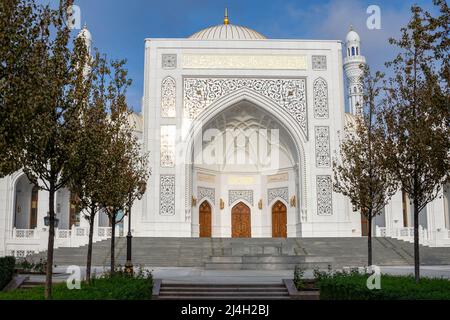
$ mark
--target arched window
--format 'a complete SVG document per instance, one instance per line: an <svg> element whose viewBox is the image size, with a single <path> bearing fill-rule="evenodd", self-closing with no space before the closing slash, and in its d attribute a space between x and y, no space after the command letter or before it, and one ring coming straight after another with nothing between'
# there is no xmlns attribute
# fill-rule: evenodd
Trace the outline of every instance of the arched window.
<svg viewBox="0 0 450 320"><path fill-rule="evenodd" d="M350 56L350 48L348 48L348 56Z"/></svg>
<svg viewBox="0 0 450 320"><path fill-rule="evenodd" d="M356 55L359 55L359 49L360 48L356 47Z"/></svg>
<svg viewBox="0 0 450 320"><path fill-rule="evenodd" d="M352 47L352 56L356 55L355 54L355 47Z"/></svg>

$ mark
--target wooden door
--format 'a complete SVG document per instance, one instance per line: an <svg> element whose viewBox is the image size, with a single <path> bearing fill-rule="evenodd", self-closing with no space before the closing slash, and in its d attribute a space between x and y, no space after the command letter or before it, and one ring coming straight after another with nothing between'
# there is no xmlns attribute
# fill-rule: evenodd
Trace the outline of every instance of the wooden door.
<svg viewBox="0 0 450 320"><path fill-rule="evenodd" d="M406 192L402 190L402 203L403 223L403 227L408 227L408 209L407 196Z"/></svg>
<svg viewBox="0 0 450 320"><path fill-rule="evenodd" d="M285 238L287 237L287 208L281 201L277 201L272 207L272 237Z"/></svg>
<svg viewBox="0 0 450 320"><path fill-rule="evenodd" d="M70 194L69 213L69 229L71 229L73 225L77 226L77 214L78 212L76 202L76 195L73 193Z"/></svg>
<svg viewBox="0 0 450 320"><path fill-rule="evenodd" d="M232 238L251 238L251 219L250 208L246 205L244 203L240 202L233 207L231 212L232 220Z"/></svg>
<svg viewBox="0 0 450 320"><path fill-rule="evenodd" d="M202 237L211 237L212 235L212 218L211 207L207 201L205 201L200 205L199 210L199 230L200 228L199 236Z"/></svg>
<svg viewBox="0 0 450 320"><path fill-rule="evenodd" d="M37 220L38 200L38 195L39 189L35 186L34 186L31 193L31 197L30 214L30 229L33 229L37 227Z"/></svg>
<svg viewBox="0 0 450 320"><path fill-rule="evenodd" d="M369 227L368 225L368 221L367 217L363 214L361 214L361 224L362 236L368 236L368 231Z"/></svg>

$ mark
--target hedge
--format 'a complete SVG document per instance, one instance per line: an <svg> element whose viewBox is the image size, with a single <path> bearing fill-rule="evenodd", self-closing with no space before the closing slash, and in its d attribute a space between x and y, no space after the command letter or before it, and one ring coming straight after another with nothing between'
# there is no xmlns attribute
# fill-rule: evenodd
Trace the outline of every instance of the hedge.
<svg viewBox="0 0 450 320"><path fill-rule="evenodd" d="M81 283L81 288L77 289L69 290L65 282L53 285L53 293L52 295L54 300L151 300L153 284L151 273L145 275L139 274L134 277L129 276L122 273L118 273L113 276L105 276L101 278L93 279L91 284L84 282ZM44 300L44 287L40 286L29 289L19 289L9 292L4 293L0 292L0 300Z"/></svg>
<svg viewBox="0 0 450 320"><path fill-rule="evenodd" d="M320 291L320 299L323 300L450 300L450 282L448 279L434 278L423 278L417 284L413 276L396 276L381 274L381 289L368 290L366 283L367 279L370 275L353 272L338 272L330 274L322 273L316 277L316 284Z"/></svg>
<svg viewBox="0 0 450 320"><path fill-rule="evenodd" d="M15 258L13 257L7 256L9 257L0 257L0 290L1 290L10 282L12 278L14 273L15 263Z"/></svg>

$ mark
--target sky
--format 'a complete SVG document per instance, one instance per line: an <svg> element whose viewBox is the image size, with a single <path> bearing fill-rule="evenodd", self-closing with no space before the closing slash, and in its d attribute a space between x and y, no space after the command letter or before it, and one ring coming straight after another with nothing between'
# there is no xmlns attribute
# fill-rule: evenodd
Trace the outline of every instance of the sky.
<svg viewBox="0 0 450 320"><path fill-rule="evenodd" d="M400 28L408 22L411 4L416 3L428 10L434 10L431 0L381 0L377 1L347 0L203 0L75 0L75 4L80 7L82 24L86 23L93 36L93 46L112 59L127 59L127 68L133 83L127 94L127 100L136 112L140 111L143 92L144 64L144 38L184 38L206 27L222 23L225 6L229 11L230 23L245 26L260 32L268 38L285 39L321 39L344 40L351 24L359 34L362 40L361 49L372 69L384 71L384 63L395 56L395 49L386 42L391 37L398 37ZM369 16L366 12L369 5L378 5L381 10L381 30L369 30L366 25L366 21ZM56 4L58 0L47 0ZM74 36L79 31L74 30Z"/></svg>

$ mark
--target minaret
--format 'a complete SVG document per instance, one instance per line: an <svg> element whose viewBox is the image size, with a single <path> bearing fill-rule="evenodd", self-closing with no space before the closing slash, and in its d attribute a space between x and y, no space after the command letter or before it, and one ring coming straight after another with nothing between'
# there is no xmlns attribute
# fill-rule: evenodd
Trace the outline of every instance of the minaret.
<svg viewBox="0 0 450 320"><path fill-rule="evenodd" d="M92 36L89 30L88 29L86 24L85 24L82 29L77 36L77 38L82 38L85 42L86 47L88 52L89 58L90 60L91 58ZM91 70L89 65L86 65L84 71L83 70L83 74L86 78L88 76Z"/></svg>
<svg viewBox="0 0 450 320"><path fill-rule="evenodd" d="M365 57L361 55L360 37L353 29L352 25L346 39L346 56L344 60L344 68L348 83L349 110L351 114L355 115L361 112L361 109L363 105L363 79L362 79L364 71L361 69L361 65L365 65L366 61Z"/></svg>
<svg viewBox="0 0 450 320"><path fill-rule="evenodd" d="M88 29L86 24L85 24L82 29L79 33L77 37L79 38L83 38L89 54L91 53L92 41L92 36L89 30Z"/></svg>

